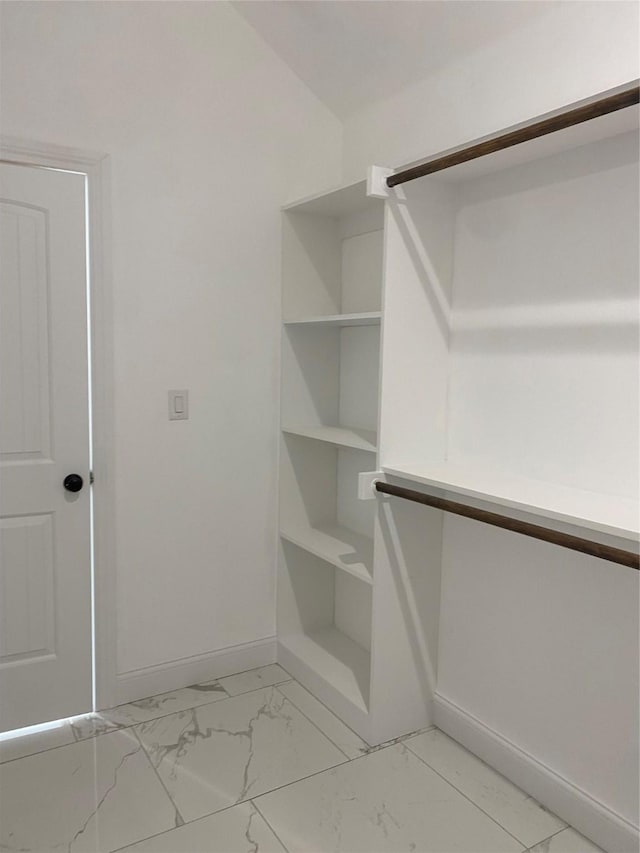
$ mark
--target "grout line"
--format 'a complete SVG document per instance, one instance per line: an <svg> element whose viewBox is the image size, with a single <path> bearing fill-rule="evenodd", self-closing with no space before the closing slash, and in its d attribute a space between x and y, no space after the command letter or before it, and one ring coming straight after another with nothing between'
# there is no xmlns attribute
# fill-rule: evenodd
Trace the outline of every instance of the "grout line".
<svg viewBox="0 0 640 853"><path fill-rule="evenodd" d="M280 666L281 669L283 669L276 660L274 662L255 667L230 674L226 676L222 676L218 678L212 680L220 682L223 679L231 678L239 675L243 675L250 672L254 672L261 669L264 669L269 666ZM199 682L202 683L207 683L205 682Z"/></svg>
<svg viewBox="0 0 640 853"><path fill-rule="evenodd" d="M248 690L244 691L234 694L229 694L229 698L236 698L240 696L246 695L261 689L266 689L272 687L276 687L281 684L287 683L289 681L294 680L289 676L288 678L282 679L272 683L251 688Z"/></svg>
<svg viewBox="0 0 640 853"><path fill-rule="evenodd" d="M260 797L265 796L274 792L293 785L334 769L342 768L347 762L340 762L309 774L308 775L268 790L253 796ZM240 800L192 820L184 822L183 826L186 826L229 810L237 806L253 804L257 811L261 811L255 805L254 799L249 798L244 800ZM149 838L154 838L183 827L172 827L167 830L137 841L111 852L115 853L128 847L146 840ZM170 797L172 805L175 805L172 798Z"/></svg>
<svg viewBox="0 0 640 853"><path fill-rule="evenodd" d="M190 711L199 708L218 703L235 697L231 696L224 691L226 695L219 699L182 709L170 711L158 715L144 720L140 720L127 723L113 723L111 729L77 739L76 742L81 742L128 729L136 726L145 725L170 716ZM104 713L111 711L124 706L115 706L114 708L106 709ZM99 716L104 712L96 712ZM107 722L111 724L105 716L104 718ZM127 705L135 703L124 703ZM144 697L147 698L155 698L153 697Z"/></svg>
<svg viewBox="0 0 640 853"><path fill-rule="evenodd" d="M311 697L321 705L331 714L352 734L365 744L366 750L361 752L361 756L355 756L348 760L355 760L363 755L372 753L386 747L401 743L405 740L425 733L437 727L433 724L421 729L416 730L381 743L376 745L371 745L360 735L340 718L337 714L322 701L309 691L299 682L292 678L293 682L309 693ZM344 752L332 738L317 725L321 732L339 749ZM306 716L308 715L298 707L293 699L285 697L294 705Z"/></svg>
<svg viewBox="0 0 640 853"><path fill-rule="evenodd" d="M419 755L407 745L406 748L419 760L428 768L442 779L475 807L484 814L519 844L524 845L524 842L503 826L499 821L486 811L466 794L427 762L426 760ZM528 848L523 846L521 853L526 853ZM541 841L536 843L541 843Z"/></svg>
<svg viewBox="0 0 640 853"><path fill-rule="evenodd" d="M371 753L378 751L383 748L398 744L402 744L407 740L419 736L436 728L434 724L421 729L416 730L381 743L377 745L373 745L369 747L368 752Z"/></svg>
<svg viewBox="0 0 640 853"><path fill-rule="evenodd" d="M280 690L276 687L277 692L282 696L284 700L291 704L297 711L313 725L315 729L337 749L344 755L347 761L352 760L345 752L328 734L321 729L319 725L312 720L296 703Z"/></svg>
<svg viewBox="0 0 640 853"><path fill-rule="evenodd" d="M185 825L185 820L178 807L171 795L149 755L143 742L134 727L133 734L138 742L148 762L159 781L163 789L168 797L170 802L174 808L176 814L180 819L182 821L181 826ZM178 828L177 826L172 828Z"/></svg>
<svg viewBox="0 0 640 853"><path fill-rule="evenodd" d="M219 683L225 695L218 699L216 699L183 709L168 711L144 720L133 721L129 723L114 723L110 729L80 738L76 737L72 726L72 736L75 738L70 743L87 741L108 734L145 724L177 714L225 701L229 699L235 699L253 692L266 689L270 687L276 687L279 685L294 680L287 671L288 678L271 685L264 685L256 687L242 693L232 695L227 692L223 685L220 684L220 679L213 679L208 682L201 682L197 685L190 685L185 688L178 688L174 691L169 691L149 697L144 697L138 700L120 705L102 711L94 712L99 716L122 707L135 704L135 702L145 701L145 699L154 698L157 696L161 696L198 686L201 684L206 684ZM69 745L71 744L63 744L58 746L49 748L41 751L47 751ZM237 673L238 675L253 671L264 667L258 667L251 670L247 670L242 673ZM11 761L20 760L20 757L6 762L0 762L0 766L4 763ZM224 676L225 679L233 676ZM108 718L103 718L109 722ZM284 668L280 667L285 672ZM270 664L265 666L274 665Z"/></svg>
<svg viewBox="0 0 640 853"><path fill-rule="evenodd" d="M288 853L288 848L284 844L282 840L274 828L253 800L249 801L255 810L263 820L272 832L285 851Z"/></svg>
<svg viewBox="0 0 640 853"><path fill-rule="evenodd" d="M305 691L317 702L338 720L345 728L366 745L367 751L374 748L369 744L352 728L341 719L328 705L318 698L299 682L292 678L291 680ZM289 701L294 702L290 698Z"/></svg>
<svg viewBox="0 0 640 853"><path fill-rule="evenodd" d="M536 847L549 841L561 833L566 831L567 829L571 829L575 832L578 832L572 826L568 825L549 836L537 842L533 845L525 850L524 853L531 853ZM595 842L589 842L593 844Z"/></svg>
<svg viewBox="0 0 640 853"><path fill-rule="evenodd" d="M137 840L109 852L112 853L119 853L119 851L126 850L135 845L163 836L167 834L210 818L234 808L240 806L247 804L251 802L247 800L240 803L233 803L218 810L204 815L200 817L185 822L182 826L176 827L172 827L168 829Z"/></svg>
<svg viewBox="0 0 640 853"><path fill-rule="evenodd" d="M0 760L0 769L5 765L47 752L73 745L78 742L72 732L72 740L67 743L46 747L12 758L4 760Z"/></svg>
<svg viewBox="0 0 640 853"><path fill-rule="evenodd" d="M299 783L333 770L337 770L343 768L348 763L352 763L361 761L371 756L373 752L368 752L347 761L339 763L311 773L299 779L280 785L261 794L254 795L255 800L271 794ZM388 748L393 748L394 744L387 746L383 746L373 751L378 752Z"/></svg>

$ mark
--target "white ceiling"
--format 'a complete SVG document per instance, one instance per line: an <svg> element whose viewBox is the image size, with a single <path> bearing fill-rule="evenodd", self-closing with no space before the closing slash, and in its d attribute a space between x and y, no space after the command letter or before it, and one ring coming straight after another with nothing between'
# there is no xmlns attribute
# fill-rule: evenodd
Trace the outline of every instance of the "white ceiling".
<svg viewBox="0 0 640 853"><path fill-rule="evenodd" d="M233 3L235 8L335 115L343 118L428 76L441 66L515 29L525 26L535 17L547 13L559 0L242 0Z"/></svg>

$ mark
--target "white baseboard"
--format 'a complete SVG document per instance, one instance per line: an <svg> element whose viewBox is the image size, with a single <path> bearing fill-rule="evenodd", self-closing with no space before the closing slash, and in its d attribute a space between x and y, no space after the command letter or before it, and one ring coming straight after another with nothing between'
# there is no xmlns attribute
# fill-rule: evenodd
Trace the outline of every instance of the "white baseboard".
<svg viewBox="0 0 640 853"><path fill-rule="evenodd" d="M435 725L574 827L580 832L610 853L637 853L639 846L639 832L637 827L552 770L446 698L436 693L434 700L434 717Z"/></svg>
<svg viewBox="0 0 640 853"><path fill-rule="evenodd" d="M182 659L122 673L117 675L116 703L121 704L244 671L276 662L276 637L270 637L261 640L229 647Z"/></svg>

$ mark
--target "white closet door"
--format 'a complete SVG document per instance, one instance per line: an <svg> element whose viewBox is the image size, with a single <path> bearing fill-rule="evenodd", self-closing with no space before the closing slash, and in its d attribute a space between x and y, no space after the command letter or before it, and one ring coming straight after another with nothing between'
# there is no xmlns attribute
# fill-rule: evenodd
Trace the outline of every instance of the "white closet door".
<svg viewBox="0 0 640 853"><path fill-rule="evenodd" d="M92 698L91 577L85 209L84 176L1 163L0 172L0 731L8 730L90 711ZM85 483L80 491L69 491L62 485L68 474L79 474Z"/></svg>

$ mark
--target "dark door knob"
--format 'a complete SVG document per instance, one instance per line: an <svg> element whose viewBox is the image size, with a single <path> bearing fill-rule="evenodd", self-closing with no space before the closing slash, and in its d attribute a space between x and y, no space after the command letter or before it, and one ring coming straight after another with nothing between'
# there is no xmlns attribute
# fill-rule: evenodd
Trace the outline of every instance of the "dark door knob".
<svg viewBox="0 0 640 853"><path fill-rule="evenodd" d="M76 474L69 474L64 478L63 484L65 489L71 492L79 492L83 487L83 479L80 475Z"/></svg>

